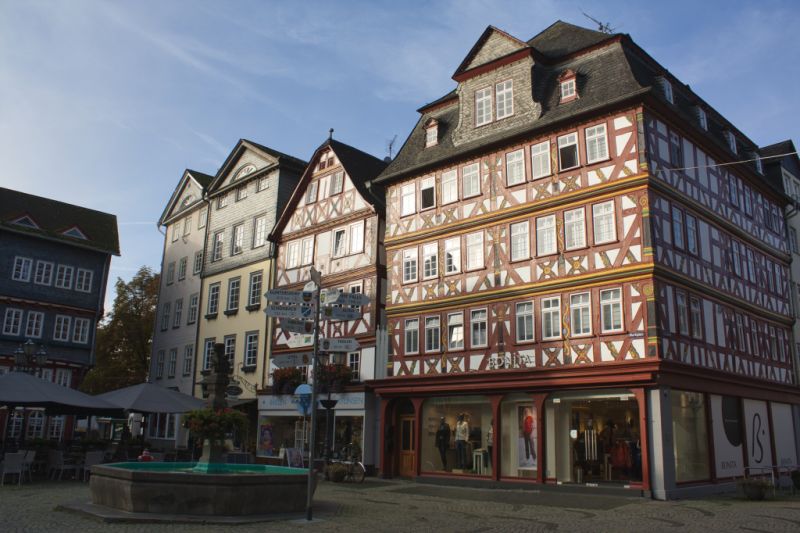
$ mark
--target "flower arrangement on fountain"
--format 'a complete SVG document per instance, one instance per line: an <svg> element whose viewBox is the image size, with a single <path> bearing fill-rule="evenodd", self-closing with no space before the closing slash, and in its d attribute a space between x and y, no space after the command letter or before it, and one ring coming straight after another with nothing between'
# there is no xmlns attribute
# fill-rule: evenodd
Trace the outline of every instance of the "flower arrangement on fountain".
<svg viewBox="0 0 800 533"><path fill-rule="evenodd" d="M188 428L190 432L202 441L207 440L213 442L220 442L224 441L227 435L236 431L241 434L245 433L248 426L248 418L241 412L233 409L227 408L215 410L210 408L205 408L186 413L184 416L184 427Z"/></svg>
<svg viewBox="0 0 800 533"><path fill-rule="evenodd" d="M315 379L317 379L322 392L336 392L341 391L342 387L350 383L352 376L352 370L348 365L342 364L321 364L315 371Z"/></svg>

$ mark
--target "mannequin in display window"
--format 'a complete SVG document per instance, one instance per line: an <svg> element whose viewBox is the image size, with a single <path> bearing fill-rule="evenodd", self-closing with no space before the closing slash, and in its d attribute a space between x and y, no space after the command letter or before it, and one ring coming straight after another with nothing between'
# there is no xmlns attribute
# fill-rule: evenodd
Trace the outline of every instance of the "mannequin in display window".
<svg viewBox="0 0 800 533"><path fill-rule="evenodd" d="M531 459L536 460L536 452L534 430L534 422L533 413L530 408L525 408L523 412L523 418L522 422L526 459Z"/></svg>
<svg viewBox="0 0 800 533"><path fill-rule="evenodd" d="M464 413L460 413L458 417L455 432L456 454L456 463L457 468L462 469L466 468L468 463L467 458L467 441L469 437L469 424Z"/></svg>
<svg viewBox="0 0 800 533"><path fill-rule="evenodd" d="M444 417L440 417L440 424L435 437L435 445L439 452L443 470L447 470L447 460L446 455L450 445L451 428L446 422Z"/></svg>
<svg viewBox="0 0 800 533"><path fill-rule="evenodd" d="M486 443L488 455L487 458L487 463L490 468L492 465L492 461L493 439L493 418L490 422L487 434L487 439Z"/></svg>

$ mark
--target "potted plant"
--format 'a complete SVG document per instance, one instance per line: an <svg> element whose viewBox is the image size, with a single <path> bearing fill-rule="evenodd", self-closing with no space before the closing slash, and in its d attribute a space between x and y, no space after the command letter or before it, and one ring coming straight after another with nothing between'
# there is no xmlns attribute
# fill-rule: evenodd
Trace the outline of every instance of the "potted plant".
<svg viewBox="0 0 800 533"><path fill-rule="evenodd" d="M750 478L744 478L738 481L737 484L741 491L748 500L759 501L764 499L768 491L772 486L770 482L765 478L752 477Z"/></svg>
<svg viewBox="0 0 800 533"><path fill-rule="evenodd" d="M322 392L338 392L351 381L352 372L348 365L341 364L327 364L319 366L315 372Z"/></svg>
<svg viewBox="0 0 800 533"><path fill-rule="evenodd" d="M274 394L291 394L302 381L302 371L297 367L289 367L285 368L277 368L273 373L273 384L272 386Z"/></svg>

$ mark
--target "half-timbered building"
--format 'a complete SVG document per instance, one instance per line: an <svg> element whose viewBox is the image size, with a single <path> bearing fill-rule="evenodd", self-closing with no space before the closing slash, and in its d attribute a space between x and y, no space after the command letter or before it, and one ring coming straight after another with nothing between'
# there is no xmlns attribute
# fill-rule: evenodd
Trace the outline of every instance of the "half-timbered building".
<svg viewBox="0 0 800 533"><path fill-rule="evenodd" d="M387 312L391 375L370 385L381 400L381 471L386 476L474 478L506 482L612 484L666 498L700 487L723 488L735 477L798 461L795 431L800 400L789 343L792 320L787 290L789 257L782 210L786 199L764 176L757 145L634 43L628 35L599 33L558 21L527 42L490 26L453 74L456 89L420 109L420 119L395 159L372 184L386 190Z"/></svg>
<svg viewBox="0 0 800 533"><path fill-rule="evenodd" d="M330 137L315 151L298 185L285 207L270 237L277 247L275 288L301 291L309 280L312 265L322 274L321 283L322 288L367 295L371 303L360 307L361 318L353 320L324 321L320 333L320 338L355 338L360 348L350 352L324 354L319 363L342 383L326 383L327 399L337 400L327 437L320 440L339 450L351 444L362 451L364 464L372 466L377 463L377 413L373 395L365 392L364 381L385 377L387 345L384 303L386 292L385 252L383 248L384 219L383 192L380 187L369 189L367 183L378 176L388 163ZM297 379L280 379L276 372L291 370L270 365L271 387L259 394L259 457L278 456L281 448L305 448L307 440L305 429L291 395L298 384ZM282 328L279 319L273 329L271 357L312 352L310 346L289 346L288 342L296 334ZM300 365L299 380L313 380L306 365ZM322 414L318 434L325 436L326 417Z"/></svg>

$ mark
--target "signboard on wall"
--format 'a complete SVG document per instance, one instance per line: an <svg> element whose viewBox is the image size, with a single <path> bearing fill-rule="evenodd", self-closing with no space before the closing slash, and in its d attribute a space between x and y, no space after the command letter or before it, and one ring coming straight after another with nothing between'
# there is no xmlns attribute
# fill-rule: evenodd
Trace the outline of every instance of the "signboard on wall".
<svg viewBox="0 0 800 533"><path fill-rule="evenodd" d="M742 417L740 399L735 397L711 395L710 400L716 474L717 478L726 478L744 475L744 468L742 438Z"/></svg>
<svg viewBox="0 0 800 533"><path fill-rule="evenodd" d="M756 474L760 472L759 467L769 467L774 464L771 449L771 438L769 428L769 422L766 402L757 400L746 400L743 401L744 407L744 419L746 431L746 437L748 460L748 465L751 469L751 473Z"/></svg>
<svg viewBox="0 0 800 533"><path fill-rule="evenodd" d="M771 410L775 443L776 460L775 464L784 467L797 465L797 458L792 409L789 404L777 403L770 403Z"/></svg>

